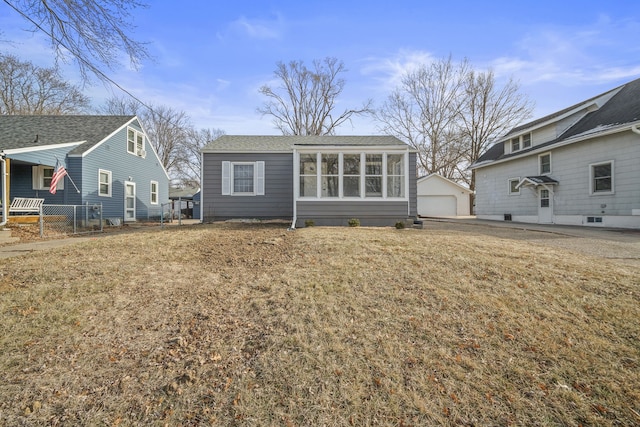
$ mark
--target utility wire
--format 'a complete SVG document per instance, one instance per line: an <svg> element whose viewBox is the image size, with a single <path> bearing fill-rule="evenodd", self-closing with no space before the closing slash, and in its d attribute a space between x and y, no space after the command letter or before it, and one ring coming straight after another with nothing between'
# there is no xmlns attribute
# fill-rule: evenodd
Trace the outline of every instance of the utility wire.
<svg viewBox="0 0 640 427"><path fill-rule="evenodd" d="M80 55L80 52L74 53L74 50L70 49L64 42L57 38L54 34L47 31L39 24L7 0L3 0L5 3L24 18L30 22L39 30L49 37L56 43L72 53L73 56L102 80L108 82L135 100L154 114L157 114L164 119L161 114L156 112L152 107L141 100L136 96L116 82L89 61Z"/></svg>

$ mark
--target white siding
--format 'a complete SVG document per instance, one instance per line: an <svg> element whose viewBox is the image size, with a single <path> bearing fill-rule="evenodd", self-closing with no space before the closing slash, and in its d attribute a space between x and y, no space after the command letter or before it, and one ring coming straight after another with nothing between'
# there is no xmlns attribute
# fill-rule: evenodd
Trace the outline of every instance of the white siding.
<svg viewBox="0 0 640 427"><path fill-rule="evenodd" d="M552 173L549 175L560 183L554 187L554 216L570 218L574 221L584 216L632 216L634 209L640 209L640 136L629 131L596 138L551 150L552 156ZM479 217L501 217L506 213L524 216L537 216L537 199L535 191L525 188L521 189L520 195L508 195L508 181L513 178L538 175L538 154L478 169L476 169L476 212ZM589 191L590 178L589 164L614 160L614 194L598 195L591 195Z"/></svg>

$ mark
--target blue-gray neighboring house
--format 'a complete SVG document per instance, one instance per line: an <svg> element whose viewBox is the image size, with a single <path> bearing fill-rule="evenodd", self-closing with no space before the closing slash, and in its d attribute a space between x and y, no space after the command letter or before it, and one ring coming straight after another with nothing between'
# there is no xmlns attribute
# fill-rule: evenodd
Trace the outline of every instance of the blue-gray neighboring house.
<svg viewBox="0 0 640 427"><path fill-rule="evenodd" d="M416 181L416 153L406 144L393 136L242 136L224 135L202 149L202 163L200 205L202 222L233 219L289 219L294 227L300 227L310 222L316 225L347 225L351 218L359 219L361 225L384 226L415 219L417 214Z"/></svg>
<svg viewBox="0 0 640 427"><path fill-rule="evenodd" d="M5 208L14 197L45 198L45 204L60 205L102 205L102 218L118 218L126 223L160 217L162 211L161 206L169 200L169 177L152 145L147 137L142 124L136 116L61 115L57 116L8 116L0 116L0 155L3 170L1 198ZM49 192L51 179L57 160L65 167L68 173L57 187L56 195Z"/></svg>

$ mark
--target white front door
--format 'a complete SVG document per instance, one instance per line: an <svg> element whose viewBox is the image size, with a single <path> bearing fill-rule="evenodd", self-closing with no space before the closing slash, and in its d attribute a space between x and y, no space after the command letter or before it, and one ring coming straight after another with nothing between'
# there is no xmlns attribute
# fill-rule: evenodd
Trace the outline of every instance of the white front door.
<svg viewBox="0 0 640 427"><path fill-rule="evenodd" d="M131 182L125 181L125 189L124 212L124 221L136 221L136 192L135 183Z"/></svg>
<svg viewBox="0 0 640 427"><path fill-rule="evenodd" d="M553 217L553 192L547 188L543 187L538 187L538 223L552 223Z"/></svg>

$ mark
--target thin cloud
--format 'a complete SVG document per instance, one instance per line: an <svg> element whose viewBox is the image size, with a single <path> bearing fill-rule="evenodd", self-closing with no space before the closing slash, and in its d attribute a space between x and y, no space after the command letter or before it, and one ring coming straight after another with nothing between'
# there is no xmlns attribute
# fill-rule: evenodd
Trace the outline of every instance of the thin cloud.
<svg viewBox="0 0 640 427"><path fill-rule="evenodd" d="M242 34L248 36L249 38L261 40L275 39L279 39L282 37L284 24L282 17L280 15L276 15L275 19L271 20L257 19L252 20L244 16L242 16L230 24L230 28L233 32Z"/></svg>
<svg viewBox="0 0 640 427"><path fill-rule="evenodd" d="M640 38L640 22L628 20L615 21L606 16L600 16L597 22L583 26L548 26L534 29L516 42L517 54L509 56L503 56L492 61L491 66L497 75L515 75L524 83L551 82L569 86L573 85L606 83L617 80L637 77L640 68L637 64L637 59L640 49L636 44L628 42ZM614 57L628 58L628 60L614 62L608 59Z"/></svg>
<svg viewBox="0 0 640 427"><path fill-rule="evenodd" d="M402 79L405 75L433 62L436 58L431 53L424 51L417 51L401 50L392 57L384 58L369 58L365 60L365 64L361 69L362 74L373 78L379 83L380 87L383 91L389 91L394 89L400 85Z"/></svg>

